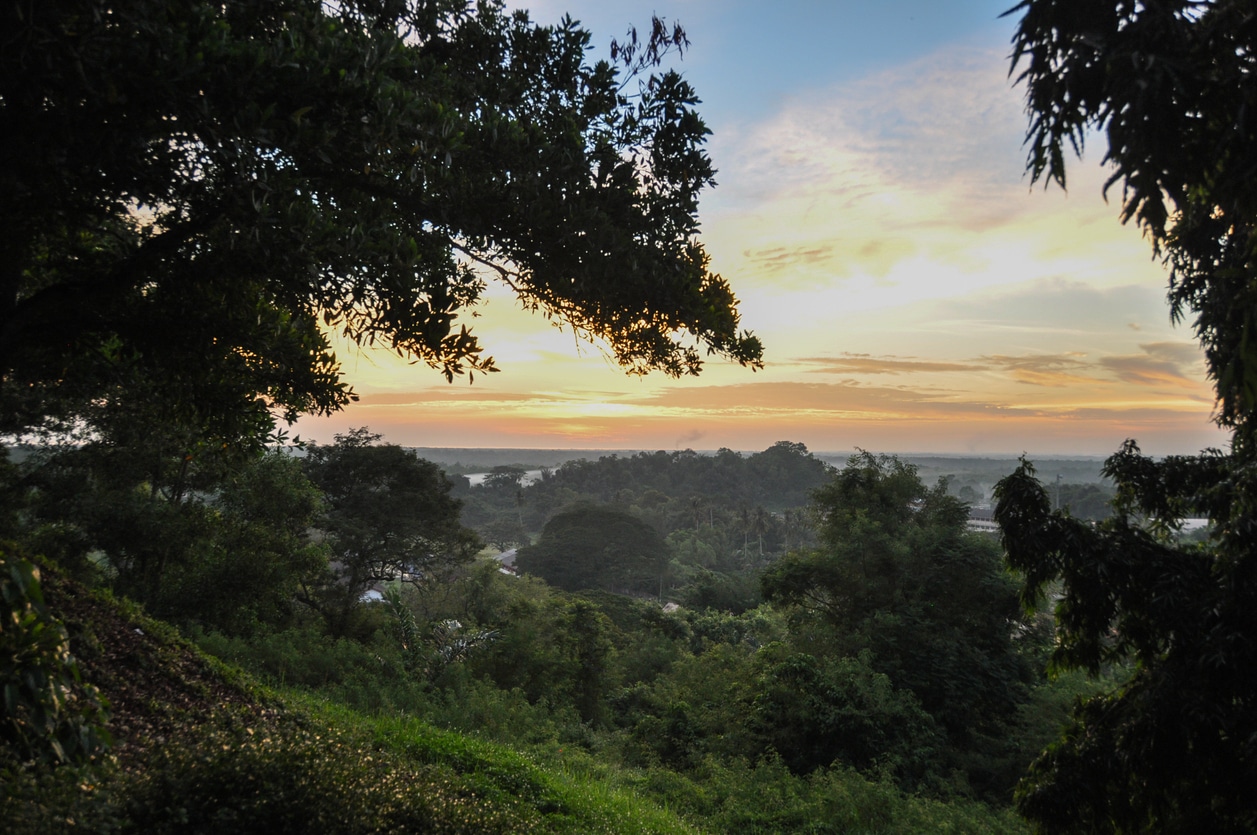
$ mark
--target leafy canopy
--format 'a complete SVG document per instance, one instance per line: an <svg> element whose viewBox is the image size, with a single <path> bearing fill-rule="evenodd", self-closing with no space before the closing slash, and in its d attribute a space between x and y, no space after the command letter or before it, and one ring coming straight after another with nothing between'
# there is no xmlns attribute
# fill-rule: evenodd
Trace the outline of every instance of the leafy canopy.
<svg viewBox="0 0 1257 835"><path fill-rule="evenodd" d="M1251 184L1257 166L1257 86L1252 83L1257 60L1257 32L1251 4L1242 0L1106 0L1024 0L1007 13L1022 15L1014 40L1013 71L1025 88L1029 119L1027 168L1033 180L1044 178L1065 187L1068 151L1081 152L1090 132L1100 130L1108 141L1104 159L1113 169L1107 186L1122 185L1122 221L1135 220L1170 270L1170 309L1176 321L1191 316L1218 391L1220 424L1238 429L1247 426L1257 404L1257 305L1254 300L1252 251L1257 243L1257 194Z"/></svg>
<svg viewBox="0 0 1257 835"><path fill-rule="evenodd" d="M0 184L0 429L20 433L58 409L72 413L84 403L126 397L142 381L177 417L208 425L224 436L255 435L271 418L335 411L352 399L326 334L336 332L361 345L379 344L453 376L496 368L465 324L491 276L511 287L523 304L605 345L633 373L697 374L705 351L758 367L761 345L739 327L735 298L696 238L698 193L714 181L696 96L677 72L654 72L666 50L684 48L685 34L656 20L649 39L616 46L615 62L586 60L591 36L572 20L544 28L493 0L470 5L462 0L277 0L262 4L240 0L49 0L0 8Z"/></svg>
<svg viewBox="0 0 1257 835"><path fill-rule="evenodd" d="M1010 562L1028 576L1023 596L1027 602L1058 593L1056 666L1100 671L1112 665L1130 665L1123 686L1082 704L1065 736L1037 762L1021 789L1019 808L1047 832L1254 831L1257 812L1251 789L1257 781L1257 571L1257 261L1257 191L1253 188L1257 161L1257 15L1245 0L1026 0L1010 11L1021 15L1014 41L1013 70L1027 90L1029 174L1065 185L1067 152L1080 150L1093 129L1104 132L1112 184L1122 185L1122 218L1139 224L1168 268L1170 310L1175 320L1191 317L1218 394L1217 423L1233 432L1230 451L1154 461L1129 440L1106 464L1105 473L1117 483L1116 516L1094 527L1051 510L1046 494L1027 461L997 488L997 512ZM1212 531L1203 546L1178 543L1173 535L1187 516L1207 517Z"/></svg>
<svg viewBox="0 0 1257 835"><path fill-rule="evenodd" d="M861 452L814 495L821 546L792 552L771 565L761 577L765 599L799 608L805 619L816 619L823 627L817 631L843 656L872 652L872 669L915 693L924 708L958 743L965 744L976 731L1010 715L1024 696L1030 672L1018 651L1014 638L1022 629L1013 582L1004 569L995 542L966 530L967 507L946 492L945 482L926 489L913 466L894 458Z"/></svg>
<svg viewBox="0 0 1257 835"><path fill-rule="evenodd" d="M362 428L336 435L334 445L312 445L306 459L306 473L323 494L323 512L314 524L330 551L333 569L325 584L305 600L323 612L333 631L344 633L363 593L374 585L396 580L419 586L435 584L471 560L482 546L477 535L459 523L460 501L450 496L451 486L438 466L397 445L379 443L381 437Z"/></svg>
<svg viewBox="0 0 1257 835"><path fill-rule="evenodd" d="M632 514L609 506L579 504L556 514L545 524L537 543L520 549L515 563L521 571L540 577L552 585L570 591L601 588L613 591L650 591L658 582L659 572L666 563L667 545L656 529Z"/></svg>

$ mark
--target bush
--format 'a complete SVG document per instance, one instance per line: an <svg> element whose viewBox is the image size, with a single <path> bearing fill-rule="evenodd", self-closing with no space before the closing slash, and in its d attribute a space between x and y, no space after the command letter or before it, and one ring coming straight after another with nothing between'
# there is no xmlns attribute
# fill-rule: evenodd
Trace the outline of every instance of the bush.
<svg viewBox="0 0 1257 835"><path fill-rule="evenodd" d="M63 835L67 832L84 832L99 835L122 831L123 819L118 802L118 789L123 783L113 761L79 766L19 763L11 750L0 748L0 826L6 835Z"/></svg>
<svg viewBox="0 0 1257 835"><path fill-rule="evenodd" d="M0 690L3 694L3 713L0 717L0 741L21 760L52 764L88 762L111 741L103 725L106 719L106 704L95 688L82 682L77 664L70 653L69 637L62 625L49 612L43 600L39 569L31 562L0 548Z"/></svg>
<svg viewBox="0 0 1257 835"><path fill-rule="evenodd" d="M146 833L266 833L270 835L313 832L360 833L379 832L486 833L527 831L535 821L535 812L501 803L485 804L452 771L434 766L414 766L397 760L344 733L291 726L276 731L231 726L214 728L188 743L166 747L154 759L128 798L127 811L134 830Z"/></svg>

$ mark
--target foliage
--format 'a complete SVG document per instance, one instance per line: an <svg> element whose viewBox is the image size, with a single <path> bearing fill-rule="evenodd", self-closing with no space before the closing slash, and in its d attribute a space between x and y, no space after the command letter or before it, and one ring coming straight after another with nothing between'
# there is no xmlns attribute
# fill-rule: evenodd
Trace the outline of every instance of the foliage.
<svg viewBox="0 0 1257 835"><path fill-rule="evenodd" d="M493 467L483 480L482 485L487 490L506 493L512 495L523 486L522 480L526 474L525 468L508 465L499 465Z"/></svg>
<svg viewBox="0 0 1257 835"><path fill-rule="evenodd" d="M323 499L318 489L305 477L300 462L284 452L270 452L228 475L208 504L214 512L213 544L195 565L183 566L170 581L175 588L163 596L163 611L179 623L194 620L210 628L249 634L263 625L279 626L290 622L299 585L327 569L327 549L309 539L309 530L321 510Z"/></svg>
<svg viewBox="0 0 1257 835"><path fill-rule="evenodd" d="M610 638L611 625L605 614L589 601L566 595L550 594L542 585L538 594L522 594L511 602L505 617L492 623L498 636L494 643L470 659L468 666L473 674L488 676L502 690L519 690L534 702L545 700L554 705L570 704L583 721L596 723L603 720L603 696L608 685L610 657L613 649Z"/></svg>
<svg viewBox="0 0 1257 835"><path fill-rule="evenodd" d="M934 768L940 742L932 719L906 690L896 690L890 678L873 670L869 652L857 658L818 658L777 645L760 650L751 700L751 724L763 735L768 744L795 773L806 774L837 763L863 771L887 775L907 790L919 789Z"/></svg>
<svg viewBox="0 0 1257 835"><path fill-rule="evenodd" d="M199 647L206 652L245 669L262 680L285 686L321 690L341 698L361 685L386 694L405 684L404 663L395 641L378 640L367 643L328 635L321 624L302 624L279 631L256 634L247 638L197 630L193 634Z"/></svg>
<svg viewBox="0 0 1257 835"><path fill-rule="evenodd" d="M1112 502L1115 497L1113 489L1109 485L1086 484L1062 484L1054 489L1059 497L1058 506L1077 518L1090 521L1100 521L1112 515Z"/></svg>
<svg viewBox="0 0 1257 835"><path fill-rule="evenodd" d="M406 605L396 584L391 584L383 593L384 602L394 620L394 629L402 652L403 662L408 672L421 674L429 679L438 677L449 665L463 660L478 647L496 640L498 633L491 630L465 630L458 620L448 619L431 624L429 636L425 637L410 607Z"/></svg>
<svg viewBox="0 0 1257 835"><path fill-rule="evenodd" d="M1153 461L1130 440L1105 465L1117 487L1116 516L1093 529L1052 512L1028 462L1000 485L997 511L1010 561L1027 572L1026 599L1035 599L1060 578L1058 667L1096 671L1113 662L1131 660L1125 683L1081 705L1065 738L1038 762L1021 791L1020 808L1046 831L1252 831L1257 813L1249 788L1257 778L1257 689L1253 688L1257 551L1257 322L1253 297L1257 210L1252 183L1257 158L1252 5L1238 0L1170 2L1027 0L1012 10L1022 14L1014 40L1013 71L1025 85L1030 122L1028 171L1065 186L1067 149L1079 150L1090 129L1105 131L1112 184L1123 186L1122 219L1138 223L1169 270L1169 300L1173 319L1192 318L1218 398L1217 422L1232 432L1230 451ZM1205 545L1171 541L1180 519L1204 515L1213 523Z"/></svg>
<svg viewBox="0 0 1257 835"><path fill-rule="evenodd" d="M161 424L151 425L148 438L117 433L81 446L51 450L26 462L25 499L28 509L23 537L78 574L93 565L104 565L118 591L146 604L152 613L187 625L192 623L240 634L288 621L298 586L326 567L326 555L307 535L321 501L318 490L303 475L300 463L283 452L233 455L191 441L186 435L163 433Z"/></svg>
<svg viewBox="0 0 1257 835"><path fill-rule="evenodd" d="M501 552L505 552L512 548L529 544L530 538L527 532L516 516L512 515L500 515L477 527L476 530L485 541L496 548Z"/></svg>
<svg viewBox="0 0 1257 835"><path fill-rule="evenodd" d="M1192 314L1219 397L1221 425L1240 428L1257 409L1257 344L1249 338L1254 326L1251 280L1257 202L1250 186L1257 155L1257 91L1252 83L1254 35L1249 4L1243 0L1140 2L1125 0L1091 3L1081 0L1026 0L1009 12L1022 14L1014 40L1013 70L1026 88L1030 176L1066 184L1066 150L1081 150L1089 130L1104 130L1107 140L1106 160L1114 169L1108 184L1122 183L1122 221L1136 220L1170 270L1170 303L1175 320Z"/></svg>
<svg viewBox="0 0 1257 835"><path fill-rule="evenodd" d="M39 568L6 546L0 546L0 690L3 694L3 713L0 717L0 742L20 760L51 764L87 762L110 745L111 737L104 727L108 706L94 687L82 681L77 663L70 652L69 638L62 624L47 610L41 589Z"/></svg>
<svg viewBox="0 0 1257 835"><path fill-rule="evenodd" d="M754 575L744 574L725 574L700 568L690 576L689 581L681 592L680 599L688 607L697 610L715 609L737 614L753 609L761 603L761 587Z"/></svg>
<svg viewBox="0 0 1257 835"><path fill-rule="evenodd" d="M667 545L656 530L631 514L615 508L590 505L581 505L555 515L547 522L536 544L520 549L515 563L520 570L542 578L556 587L574 591L598 588L617 591L657 591L667 554Z"/></svg>
<svg viewBox="0 0 1257 835"><path fill-rule="evenodd" d="M995 810L978 803L958 801L943 802L905 795L890 781L869 779L846 768L837 767L816 772L803 779L795 775L779 760L769 758L753 764L705 760L695 774L685 775L656 768L647 774L646 788L692 820L700 821L709 831L728 832L833 834L848 833L965 833L991 835L1024 832L1026 827L1009 812Z"/></svg>
<svg viewBox="0 0 1257 835"><path fill-rule="evenodd" d="M362 345L376 343L453 375L495 368L459 317L477 304L486 281L474 263L511 288L524 304L602 343L631 372L698 373L702 347L751 367L760 365L760 343L739 329L735 298L696 239L698 194L713 181L695 94L676 71L656 71L665 53L685 47L684 33L656 21L648 38L616 62L586 62L590 35L571 20L543 28L498 3L277 0L271 3L57 0L4 5L0 26L8 34L0 61L0 143L6 148L0 221L1 430L16 433L101 400L138 404L150 397L179 421L216 437L261 440L273 417L336 410L352 399L324 329Z"/></svg>
<svg viewBox="0 0 1257 835"><path fill-rule="evenodd" d="M1020 808L1049 831L1065 831L1082 824L1103 831L1142 831L1165 828L1244 832L1257 824L1257 810L1246 787L1257 777L1257 726L1250 670L1257 659L1239 636L1254 633L1247 575L1207 546L1177 546L1131 519L1134 511L1168 528L1179 513L1178 502L1208 494L1226 464L1218 455L1209 469L1210 458L1172 458L1160 463L1144 458L1130 442L1105 465L1120 489L1119 515L1095 528L1050 510L1046 493L1028 461L999 485L996 516L1002 527L1010 563L1026 571L1025 600L1035 601L1059 576L1065 592L1056 606L1058 639L1052 662L1060 669L1080 668L1095 673L1130 658L1134 669L1123 685L1092 697L1075 714L1071 730L1037 762L1021 789ZM1215 507L1211 516L1225 518L1226 508Z"/></svg>
<svg viewBox="0 0 1257 835"><path fill-rule="evenodd" d="M157 833L203 832L208 833L327 831L361 833L388 831L418 831L440 833L511 833L531 830L538 823L535 811L508 802L484 803L470 786L446 769L417 766L371 748L343 731L298 726L273 729L245 727L215 728L187 742L160 749L136 787L127 793L126 808L134 831Z"/></svg>
<svg viewBox="0 0 1257 835"><path fill-rule="evenodd" d="M524 544L556 516L575 510L581 503L607 506L631 514L666 536L668 548L651 582L642 579L636 593L650 593L699 608L710 606L741 612L759 604L757 570L777 556L814 541L814 529L803 506L812 490L826 483L831 467L810 454L801 443L781 442L749 457L725 449L709 456L690 451L641 453L627 457L605 456L595 461L569 460L554 470L542 469L540 477L519 489L515 480L522 468L501 466L467 495L462 519L501 549Z"/></svg>
<svg viewBox="0 0 1257 835"><path fill-rule="evenodd" d="M334 445L309 447L305 470L324 495L324 511L316 524L333 559L333 577L307 598L325 614L333 631L342 634L350 628L351 617L364 591L376 584L394 580L420 585L436 582L470 560L481 547L478 537L459 523L459 502L450 496L450 485L437 466L396 445L378 443L381 436L359 429L336 435Z"/></svg>
<svg viewBox="0 0 1257 835"><path fill-rule="evenodd" d="M12 752L0 746L0 820L4 821L6 835L61 835L66 832L116 833L124 830L125 815L119 807L117 796L118 779L116 769L101 764L77 766L62 765L55 767L22 767L11 757Z"/></svg>
<svg viewBox="0 0 1257 835"><path fill-rule="evenodd" d="M595 461L577 460L564 463L528 489L528 495L540 497L549 493L568 490L601 502L613 502L617 495L626 492L641 496L651 489L678 500L699 497L707 503L718 503L727 507L760 506L773 511L806 505L812 490L823 485L831 475L831 467L811 454L802 443L781 441L763 451L746 457L729 449L721 449L713 455L701 455L692 451L639 453L629 457L605 456Z"/></svg>
<svg viewBox="0 0 1257 835"><path fill-rule="evenodd" d="M828 627L817 636L841 655L854 656L870 650L872 667L917 696L925 710L939 721L956 744L964 746L975 731L1010 714L1024 697L1032 673L1014 642L1021 618L1014 584L1003 568L998 548L987 537L966 533L967 510L959 500L947 495L944 483L927 491L913 467L893 458L860 453L815 496L822 547L791 554L772 565L762 576L767 599L797 606L821 620Z"/></svg>
<svg viewBox="0 0 1257 835"><path fill-rule="evenodd" d="M574 774L558 760L544 764L481 740L437 730L412 717L400 718L394 706L381 705L381 717L373 720L328 700L333 690L310 695L262 690L248 677L196 653L168 626L139 615L135 606L97 594L50 574L45 587L51 604L74 614L76 639L96 644L82 670L112 701L119 755L88 769L10 770L10 748L0 745L0 809L7 833L113 832L222 831L245 832L307 831L311 820L325 820L330 831L540 832L688 832L694 829L633 793L626 780L617 786L600 774ZM226 639L239 647L247 643L239 637Z"/></svg>
<svg viewBox="0 0 1257 835"><path fill-rule="evenodd" d="M324 707L322 714L369 729L378 745L410 760L454 771L486 802L516 805L541 812L541 819L533 826L540 831L566 833L606 832L611 833L690 833L703 830L687 823L661 804L657 805L639 791L632 776L575 752L547 747L528 753L512 752L472 736L440 731L413 717L393 715L367 719Z"/></svg>

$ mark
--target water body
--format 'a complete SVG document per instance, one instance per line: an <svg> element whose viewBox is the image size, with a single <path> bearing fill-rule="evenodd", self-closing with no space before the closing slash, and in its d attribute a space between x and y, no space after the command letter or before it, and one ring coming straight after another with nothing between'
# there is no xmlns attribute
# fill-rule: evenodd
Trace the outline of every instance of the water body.
<svg viewBox="0 0 1257 835"><path fill-rule="evenodd" d="M522 486L528 486L540 480L542 475L543 469L526 470L521 480ZM473 487L482 485L485 479L490 473L487 472L466 474L465 476Z"/></svg>

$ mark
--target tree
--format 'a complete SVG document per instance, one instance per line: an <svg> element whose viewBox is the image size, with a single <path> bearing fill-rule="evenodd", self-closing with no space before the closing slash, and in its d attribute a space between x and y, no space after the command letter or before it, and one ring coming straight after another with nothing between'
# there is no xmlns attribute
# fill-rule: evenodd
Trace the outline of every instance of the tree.
<svg viewBox="0 0 1257 835"><path fill-rule="evenodd" d="M502 552L514 547L528 544L530 540L527 532L519 522L517 516L508 514L499 514L484 524L477 526L477 531L484 540Z"/></svg>
<svg viewBox="0 0 1257 835"><path fill-rule="evenodd" d="M180 623L194 623L235 634L247 634L262 624L279 625L288 619L298 585L326 568L326 553L307 536L321 501L319 491L306 479L299 462L281 450L241 457L202 448L183 453L187 438L150 424L150 437L142 438L137 424L132 437L116 426L108 443L102 440L58 450L45 450L23 463L23 526L17 533L31 547L81 574L106 574L115 591L143 602L152 614Z"/></svg>
<svg viewBox="0 0 1257 835"><path fill-rule="evenodd" d="M483 488L490 491L512 495L522 488L524 478L528 472L522 467L507 465L494 466L484 478L482 484Z"/></svg>
<svg viewBox="0 0 1257 835"><path fill-rule="evenodd" d="M323 496L304 474L301 462L282 450L272 450L227 474L207 501L211 522L209 540L193 551L189 558L173 567L156 611L174 622L194 621L230 634L251 634L261 625L279 628L291 622L299 588L327 570L327 548L311 539L310 529L319 517Z"/></svg>
<svg viewBox="0 0 1257 835"><path fill-rule="evenodd" d="M510 286L526 306L599 341L631 372L698 373L702 348L750 366L760 365L760 343L739 329L735 298L695 237L698 194L713 181L694 92L676 72L656 72L665 53L688 44L683 31L654 20L649 38L612 46L612 61L586 62L590 35L569 18L555 28L540 27L494 0L470 5L460 0L277 0L262 4L240 0L53 0L6 3L0 14L0 280L0 430L21 433L56 412L72 416L88 402L133 397L140 382L176 416L225 438L256 438L274 419L336 410L353 398L325 334L337 331L360 345L379 344L454 375L495 369L461 319L480 299L486 273Z"/></svg>
<svg viewBox="0 0 1257 835"><path fill-rule="evenodd" d="M380 436L362 428L337 436L331 446L312 446L307 457L307 473L324 494L324 513L316 525L330 549L334 576L310 601L323 611L333 632L343 634L350 629L353 613L363 593L374 584L395 580L421 585L433 583L470 561L481 547L478 537L459 523L460 503L449 496L450 486L438 466L394 444L379 444Z"/></svg>
<svg viewBox="0 0 1257 835"><path fill-rule="evenodd" d="M769 747L778 752L793 772L804 774L838 763L865 771L879 771L893 776L908 791L920 788L938 755L939 740L935 724L909 692L895 689L890 678L871 669L869 653L854 657L820 659L809 654L793 653L781 644L770 644L756 655L757 674L748 707L750 724Z"/></svg>
<svg viewBox="0 0 1257 835"><path fill-rule="evenodd" d="M630 513L607 506L580 505L555 515L546 523L536 544L519 549L516 564L521 571L540 577L550 584L569 591L592 589L649 592L657 590L662 570L667 566L668 545L656 530Z"/></svg>
<svg viewBox="0 0 1257 835"><path fill-rule="evenodd" d="M814 457L801 442L778 441L766 450L751 456L746 463L755 500L764 503L771 511L807 505L812 492L826 484L833 473L833 468L823 461Z"/></svg>
<svg viewBox="0 0 1257 835"><path fill-rule="evenodd" d="M940 485L926 489L913 466L894 458L861 452L815 494L815 510L820 523L820 547L783 556L763 573L762 584L766 599L798 607L828 627L823 634L837 656L853 657L870 651L872 669L889 677L895 686L910 690L958 748L972 747L977 736L998 726L1025 699L1032 674L1015 643L1021 620L1014 581L1004 569L998 547L990 538L966 532L967 508Z"/></svg>
<svg viewBox="0 0 1257 835"><path fill-rule="evenodd" d="M1067 150L1079 151L1092 129L1105 132L1111 185L1122 184L1122 219L1139 224L1168 269L1170 312L1175 321L1191 316L1218 396L1217 422L1231 431L1230 451L1153 461L1131 440L1105 464L1105 474L1116 482L1115 516L1094 527L1054 512L1027 462L999 485L996 513L1011 563L1026 572L1025 602L1034 602L1059 580L1057 667L1095 670L1117 663L1131 665L1123 686L1081 705L1064 737L1039 760L1021 789L1019 807L1047 832L1246 831L1257 829L1257 806L1250 791L1257 779L1257 571L1257 323L1255 246L1257 242L1257 85L1253 84L1257 34L1250 2L1171 2L1027 0L1013 9L1022 15L1014 41L1013 70L1027 89L1029 173L1065 185ZM1205 515L1214 523L1205 545L1174 545L1169 534L1186 515Z"/></svg>
<svg viewBox="0 0 1257 835"><path fill-rule="evenodd" d="M95 687L82 681L78 665L71 653L68 631L48 610L42 594L40 569L7 544L0 546L0 646L0 688L6 708L0 718L0 760L8 782L12 765L37 761L47 763L88 763L112 742L105 725L108 715L105 702Z"/></svg>

